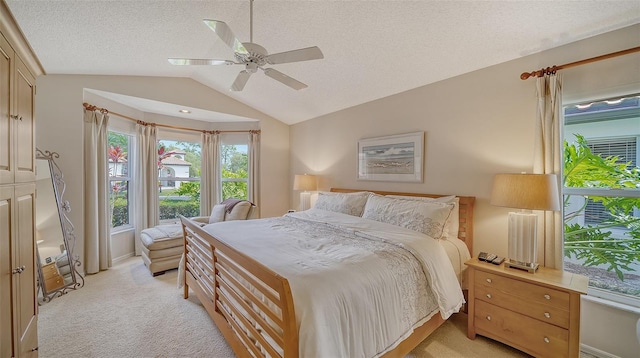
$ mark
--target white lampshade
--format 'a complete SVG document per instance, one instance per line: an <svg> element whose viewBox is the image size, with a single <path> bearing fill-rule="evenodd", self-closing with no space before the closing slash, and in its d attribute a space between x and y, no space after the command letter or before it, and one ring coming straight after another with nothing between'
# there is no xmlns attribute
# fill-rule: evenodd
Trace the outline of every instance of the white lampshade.
<svg viewBox="0 0 640 358"><path fill-rule="evenodd" d="M560 209L557 181L556 175L552 174L497 174L494 179L491 200L491 204L497 206L534 210L543 210L556 211Z"/></svg>
<svg viewBox="0 0 640 358"><path fill-rule="evenodd" d="M312 175L305 174L303 175L295 175L294 180L293 190L311 191L315 191L317 188L316 176Z"/></svg>

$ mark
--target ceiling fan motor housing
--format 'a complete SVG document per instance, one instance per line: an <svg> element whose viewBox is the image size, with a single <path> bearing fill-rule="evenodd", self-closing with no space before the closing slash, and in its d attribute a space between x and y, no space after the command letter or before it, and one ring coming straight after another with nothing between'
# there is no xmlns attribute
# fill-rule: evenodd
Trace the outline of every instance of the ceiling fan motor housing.
<svg viewBox="0 0 640 358"><path fill-rule="evenodd" d="M246 69L252 72L256 72L257 68L263 66L268 63L265 58L268 54L266 50L262 46L252 43L247 42L242 44L247 51L247 53L243 53L235 52L235 57L237 61L242 63L246 63ZM252 65L255 64L255 66Z"/></svg>

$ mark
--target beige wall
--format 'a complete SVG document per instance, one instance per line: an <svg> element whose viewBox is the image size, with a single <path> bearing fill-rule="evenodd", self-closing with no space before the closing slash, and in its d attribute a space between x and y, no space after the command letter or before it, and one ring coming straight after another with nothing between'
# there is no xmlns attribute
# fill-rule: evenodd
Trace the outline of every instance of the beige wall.
<svg viewBox="0 0 640 358"><path fill-rule="evenodd" d="M627 28L470 73L347 109L291 126L291 175L308 172L319 175L319 190L339 187L448 194L476 196L474 255L483 250L501 255L507 255L507 214L509 209L490 206L489 201L494 173L532 171L534 122L536 107L534 79L520 80L519 74L549 66L564 64L640 45L640 24ZM403 183L360 181L356 179L357 142L360 138L425 131L425 175L423 183ZM569 101L618 93L626 90L640 92L640 54L636 53L562 71L564 87L564 100ZM635 327L615 327L616 317L611 315L612 333L620 329L635 331ZM637 341L618 342L620 347L637 347ZM587 319L583 320L583 327L589 327L589 307L585 305ZM290 206L297 207L297 195L292 195ZM416 71L437 71L437 69L421 68L418 63ZM598 342L587 342L595 346Z"/></svg>
<svg viewBox="0 0 640 358"><path fill-rule="evenodd" d="M533 163L533 136L536 105L534 79L520 80L520 73L556 64L562 64L640 45L640 25L631 27L456 77L350 108L291 126L291 176L305 172L319 174L319 190L327 190L331 187L343 187L477 196L474 252L488 251L506 255L507 217L508 209L489 206L493 174L504 172L531 172ZM423 183L357 181L357 145L358 139L416 131L425 131L425 174ZM563 70L565 98L578 98L598 92L606 94L621 88L635 86L635 91L640 91L640 53L601 62ZM297 196L293 194L290 204L293 208L297 206Z"/></svg>
<svg viewBox="0 0 640 358"><path fill-rule="evenodd" d="M261 193L260 197L261 215L265 217L282 215L288 209L289 197L291 193L288 183L281 179L289 174L289 126L190 79L173 78L118 76L48 75L37 77L36 112L36 146L42 149L59 152L60 156L58 162L64 173L67 186L65 197L71 204L70 220L74 223L77 240L75 253L84 261L83 155L83 109L82 104L86 97L97 105L109 108L114 104L84 92L85 88L117 93L252 118L259 120L259 127L261 131ZM196 127L204 124L176 118L144 113L123 107L111 110L119 113L152 122ZM127 254L127 250L133 247L132 243L113 240L116 244L114 258ZM205 124L204 129L237 129L239 125L219 124Z"/></svg>

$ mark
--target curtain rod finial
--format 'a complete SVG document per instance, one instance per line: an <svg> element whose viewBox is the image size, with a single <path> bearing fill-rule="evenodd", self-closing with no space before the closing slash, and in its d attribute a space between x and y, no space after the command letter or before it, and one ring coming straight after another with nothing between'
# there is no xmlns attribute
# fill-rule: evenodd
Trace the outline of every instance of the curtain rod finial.
<svg viewBox="0 0 640 358"><path fill-rule="evenodd" d="M521 80L527 80L530 76L531 78L532 74L528 72L523 72L520 76Z"/></svg>

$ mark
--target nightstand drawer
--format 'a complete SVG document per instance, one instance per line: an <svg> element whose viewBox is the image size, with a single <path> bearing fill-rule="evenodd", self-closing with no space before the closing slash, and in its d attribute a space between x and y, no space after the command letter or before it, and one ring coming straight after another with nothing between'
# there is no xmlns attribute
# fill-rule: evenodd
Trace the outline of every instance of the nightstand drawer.
<svg viewBox="0 0 640 358"><path fill-rule="evenodd" d="M569 328L569 311L550 305L541 304L536 302L531 302L524 298L505 293L493 287L482 285L475 285L475 298L490 303L498 305L501 307L511 310L533 318L565 328Z"/></svg>
<svg viewBox="0 0 640 358"><path fill-rule="evenodd" d="M61 276L57 275L52 277L45 280L45 286L48 292L56 289L64 285L64 280Z"/></svg>
<svg viewBox="0 0 640 358"><path fill-rule="evenodd" d="M568 351L569 331L550 324L544 323L521 314L507 310L479 300L475 300L475 325L477 333L525 350L534 353L535 356L548 357L564 357L568 356Z"/></svg>
<svg viewBox="0 0 640 358"><path fill-rule="evenodd" d="M53 262L42 266L42 270L43 274L45 277L49 277L52 275L58 275L58 270L55 264L55 262Z"/></svg>
<svg viewBox="0 0 640 358"><path fill-rule="evenodd" d="M525 300L529 303L535 303L555 307L564 310L569 310L570 295L569 293L509 278L478 270L477 269L474 281L475 285L480 285L488 287L492 287L505 293L510 295L517 296Z"/></svg>

